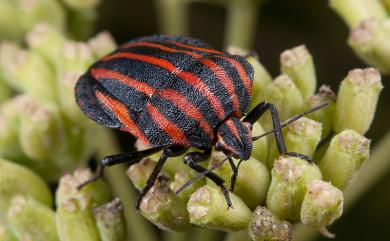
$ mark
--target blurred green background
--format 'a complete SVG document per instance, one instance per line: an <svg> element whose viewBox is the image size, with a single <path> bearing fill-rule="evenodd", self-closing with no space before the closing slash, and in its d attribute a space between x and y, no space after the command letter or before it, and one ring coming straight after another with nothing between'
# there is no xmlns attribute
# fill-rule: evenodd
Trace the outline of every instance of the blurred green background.
<svg viewBox="0 0 390 241"><path fill-rule="evenodd" d="M255 45L254 49L259 55L261 61L274 77L279 74L279 54L284 50L304 43L313 55L319 83L325 83L331 86L333 90L337 90L340 82L346 75L349 70L367 66L357 58L346 42L349 30L336 13L329 8L327 0L268 0L260 8L255 30ZM331 231L337 234L336 240L361 240L380 241L389 240L388 231L390 224L390 172L383 178L331 227ZM119 44L130 39L159 32L158 15L158 10L153 0L104 0L99 7L99 15L95 31L109 30ZM190 3L189 20L190 18L189 31L190 36L202 39L218 49L222 49L223 44L226 9L216 5L211 5L200 2ZM389 76L383 76L383 83L385 87L381 95L376 116L372 126L367 136L373 140L373 147L380 140L389 129L390 117L390 109L388 105L390 101L390 91L388 87ZM319 240L326 240L324 237Z"/></svg>

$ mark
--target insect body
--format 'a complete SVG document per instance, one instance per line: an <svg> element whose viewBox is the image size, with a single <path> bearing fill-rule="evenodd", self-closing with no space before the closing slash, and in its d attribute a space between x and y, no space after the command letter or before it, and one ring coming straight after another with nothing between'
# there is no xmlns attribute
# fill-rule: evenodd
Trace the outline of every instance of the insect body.
<svg viewBox="0 0 390 241"><path fill-rule="evenodd" d="M164 151L145 187L141 192L137 204L137 209L143 197L152 186L167 158L184 154L188 147L196 147L205 151L187 153L184 158L184 163L199 172L208 171L197 163L207 159L213 146L225 153L236 176L237 170L230 158L234 157L245 160L249 159L252 151L252 138L251 131L252 125L267 109L271 109L279 153L289 155L284 144L276 109L271 103L262 102L247 115L252 89L253 69L244 57L229 54L215 50L200 40L179 36L155 35L134 40L124 44L115 51L94 64L78 81L75 89L77 102L81 109L87 116L101 125L129 132L150 148L144 151L108 156L101 163L102 167L124 162L136 163L142 158L164 149ZM230 199L223 180L212 172L204 174L222 188L230 207Z"/></svg>

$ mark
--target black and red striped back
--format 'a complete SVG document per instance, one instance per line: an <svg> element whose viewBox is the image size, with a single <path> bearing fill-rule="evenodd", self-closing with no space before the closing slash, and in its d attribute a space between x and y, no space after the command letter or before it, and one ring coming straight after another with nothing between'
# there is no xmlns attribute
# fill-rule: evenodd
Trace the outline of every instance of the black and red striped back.
<svg viewBox="0 0 390 241"><path fill-rule="evenodd" d="M252 68L243 57L230 55L214 50L200 40L178 36L155 35L134 40L122 45L115 51L94 64L86 74L79 79L76 88L76 99L82 110L92 119L99 123L110 127L119 128L129 132L146 144L152 146L168 146L173 144L186 146L209 147L214 137L215 128L229 116L241 117L248 110L251 93L253 74Z"/></svg>

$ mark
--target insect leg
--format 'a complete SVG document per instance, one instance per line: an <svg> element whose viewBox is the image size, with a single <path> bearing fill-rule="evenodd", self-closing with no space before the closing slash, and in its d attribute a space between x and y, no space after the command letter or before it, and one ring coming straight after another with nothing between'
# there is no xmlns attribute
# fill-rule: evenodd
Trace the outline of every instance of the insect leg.
<svg viewBox="0 0 390 241"><path fill-rule="evenodd" d="M230 191L233 192L234 190L235 185L238 173L239 166L240 166L243 160L240 160L238 164L237 163L237 167L233 161L234 160L230 157L229 159L228 157L229 163L233 172L233 174L231 178L230 187Z"/></svg>
<svg viewBox="0 0 390 241"><path fill-rule="evenodd" d="M200 173L207 171L207 168L202 167L197 163L204 161L210 156L210 152L200 153L202 152L193 152L186 154L184 157L184 163L190 167L191 168ZM211 180L217 185L221 188L223 194L224 194L227 204L228 208L232 208L232 204L229 196L229 192L227 188L226 188L224 184L224 180L213 172L208 172L208 173L204 175L209 178Z"/></svg>
<svg viewBox="0 0 390 241"><path fill-rule="evenodd" d="M282 134L280 121L278 113L276 106L271 103L266 102L264 101L256 106L243 120L243 122L248 122L253 125L253 123L257 121L264 113L265 111L269 109L270 111L274 129L275 129L274 136L275 134L276 143L278 150L278 151L281 155L285 155L297 157L301 158L310 162L311 158L307 156L298 153L292 152L288 152L285 144L284 139Z"/></svg>
<svg viewBox="0 0 390 241"><path fill-rule="evenodd" d="M136 163L140 161L141 159L151 155L163 149L161 148L163 147L155 147L157 148L153 148L141 151L138 151L113 155L107 156L102 160L100 161L96 171L95 175L83 183L78 186L77 189L81 189L88 184L93 182L102 177L104 168L110 166L122 163L128 163L131 165Z"/></svg>
<svg viewBox="0 0 390 241"><path fill-rule="evenodd" d="M141 202L143 198L147 193L153 186L164 164L169 157L175 157L181 155L187 151L187 148L179 146L170 146L172 147L165 148L159 160L156 165L147 181L146 185L139 194L137 198L136 205L136 209L139 209L140 207Z"/></svg>

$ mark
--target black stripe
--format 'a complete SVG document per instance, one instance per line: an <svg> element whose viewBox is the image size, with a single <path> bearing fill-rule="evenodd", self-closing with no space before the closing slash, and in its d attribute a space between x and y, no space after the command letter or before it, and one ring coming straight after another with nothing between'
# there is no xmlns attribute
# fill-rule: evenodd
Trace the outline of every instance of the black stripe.
<svg viewBox="0 0 390 241"><path fill-rule="evenodd" d="M205 133L199 125L199 123L188 116L183 112L173 103L157 95L154 95L151 102L156 108L160 110L160 113L167 119L173 123L182 130L185 135L192 146L203 147L208 147L211 141L209 134Z"/></svg>

